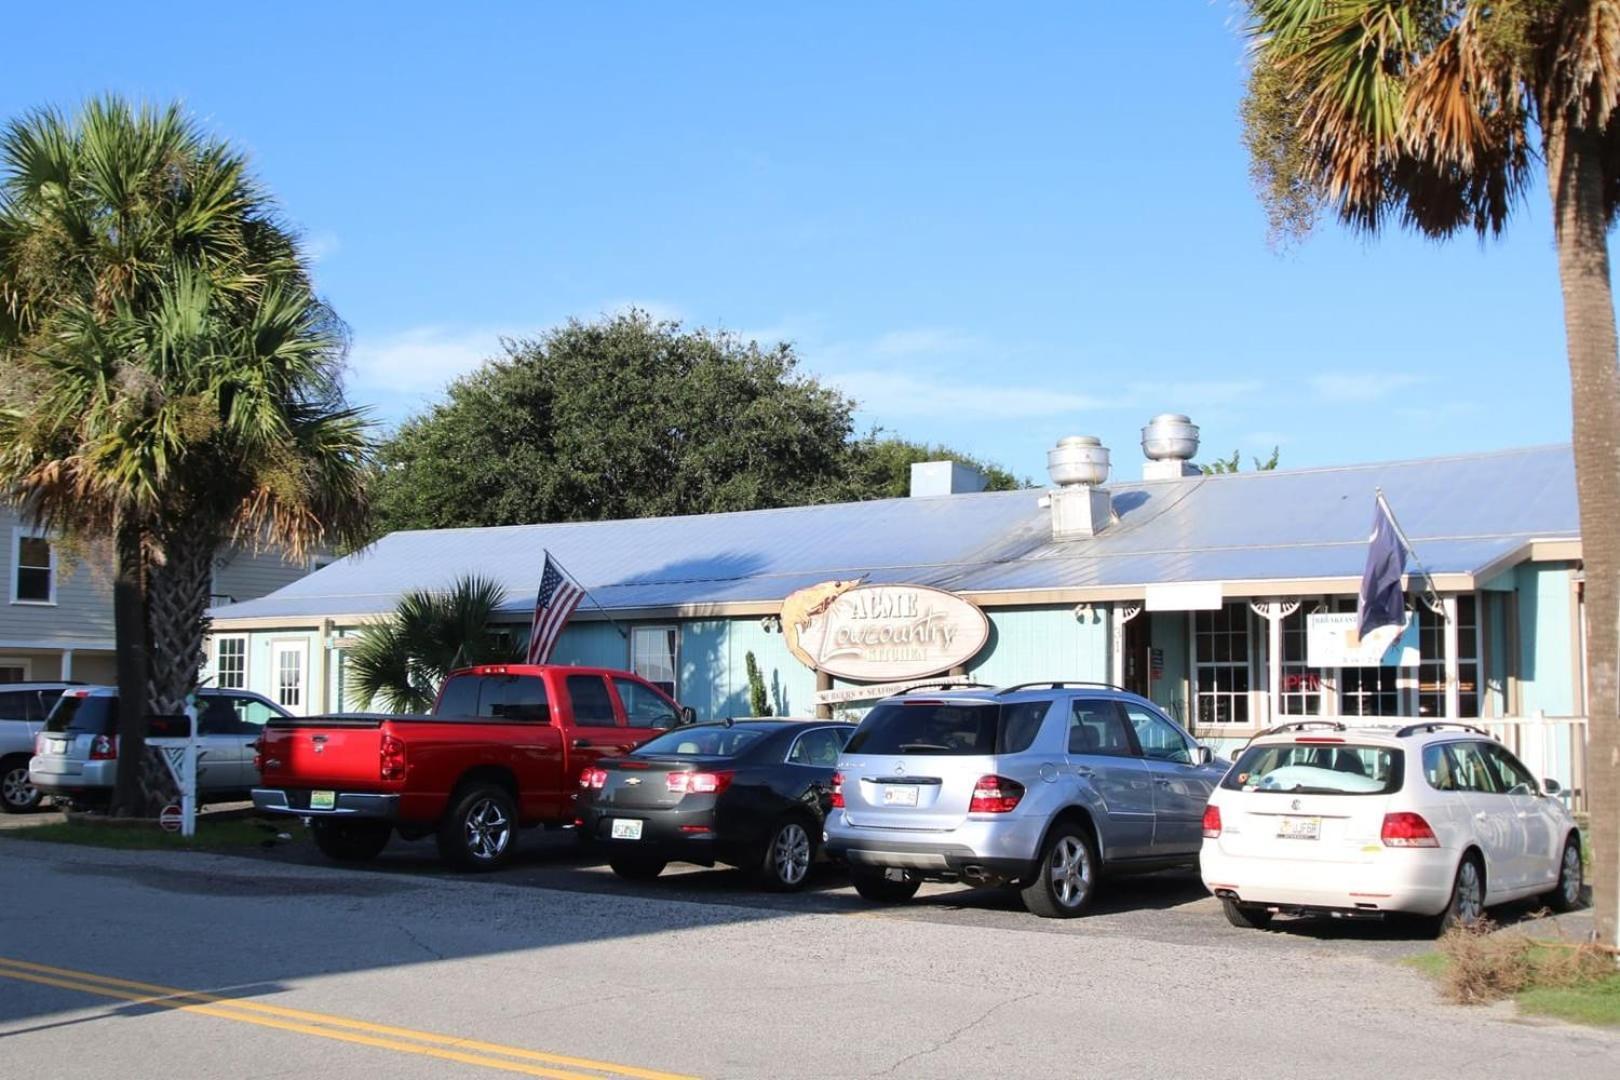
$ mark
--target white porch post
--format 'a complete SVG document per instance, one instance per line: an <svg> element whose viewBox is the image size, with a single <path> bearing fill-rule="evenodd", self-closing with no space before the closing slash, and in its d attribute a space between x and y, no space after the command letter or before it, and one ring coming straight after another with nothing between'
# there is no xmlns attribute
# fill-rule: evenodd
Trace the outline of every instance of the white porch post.
<svg viewBox="0 0 1620 1080"><path fill-rule="evenodd" d="M1249 607L1252 612L1267 621L1268 707L1267 724L1276 724L1281 714L1282 644L1282 621L1299 610L1300 601L1286 602L1275 600L1260 602L1251 601Z"/></svg>
<svg viewBox="0 0 1620 1080"><path fill-rule="evenodd" d="M1458 618L1458 607L1456 595L1443 597L1439 614L1444 620L1444 643L1445 715L1448 720L1460 719L1460 680Z"/></svg>
<svg viewBox="0 0 1620 1080"><path fill-rule="evenodd" d="M1115 604L1113 608L1111 623L1111 676L1109 681L1118 686L1123 686L1125 678L1125 664L1124 647L1125 625L1140 614L1143 609L1142 604L1131 605Z"/></svg>
<svg viewBox="0 0 1620 1080"><path fill-rule="evenodd" d="M63 649L60 661L60 679L65 682L73 679L73 660L74 650L70 649Z"/></svg>

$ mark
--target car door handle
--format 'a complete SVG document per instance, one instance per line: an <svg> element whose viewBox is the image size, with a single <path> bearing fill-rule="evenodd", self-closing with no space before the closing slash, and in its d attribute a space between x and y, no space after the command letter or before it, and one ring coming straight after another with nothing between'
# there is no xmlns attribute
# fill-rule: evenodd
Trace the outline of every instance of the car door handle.
<svg viewBox="0 0 1620 1080"><path fill-rule="evenodd" d="M1167 788L1171 786L1171 781L1164 779L1158 779L1155 781L1158 786Z"/></svg>
<svg viewBox="0 0 1620 1080"><path fill-rule="evenodd" d="M573 740L572 744L573 748L577 749L590 748L592 745L590 741L586 739L581 738Z"/></svg>
<svg viewBox="0 0 1620 1080"><path fill-rule="evenodd" d="M1076 775L1089 778L1094 776L1094 771L1090 768L1082 766L1076 766L1073 770Z"/></svg>
<svg viewBox="0 0 1620 1080"><path fill-rule="evenodd" d="M1482 821L1487 820L1489 815L1483 811L1479 811L1474 814L1475 819Z"/></svg>

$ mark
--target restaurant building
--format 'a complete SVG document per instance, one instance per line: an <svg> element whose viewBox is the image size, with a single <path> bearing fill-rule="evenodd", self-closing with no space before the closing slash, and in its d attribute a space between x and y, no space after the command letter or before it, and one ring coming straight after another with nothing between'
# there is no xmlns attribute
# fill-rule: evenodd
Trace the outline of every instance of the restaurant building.
<svg viewBox="0 0 1620 1080"><path fill-rule="evenodd" d="M1193 467L1198 430L1183 417L1165 415L1145 427L1140 479L1112 477L1109 451L1088 437L1068 437L1050 451L1048 488L986 493L976 472L947 462L914 466L911 498L698 516L395 533L265 597L215 609L207 676L216 685L250 687L301 713L360 708L346 682L344 655L365 623L387 615L407 590L443 588L469 572L493 578L507 589L500 616L517 642L525 638L546 551L590 592L562 635L553 661L629 668L666 687L705 719L749 714L748 655L753 655L774 714L862 710L889 685L938 678L1001 685L1051 679L1106 681L1146 695L1201 736L1225 748L1282 719L1315 716L1435 717L1516 723L1531 717L1578 718L1584 715L1581 552L1571 449L1549 446L1395 462L1212 475ZM1353 631L1355 601L1378 491L1397 514L1416 556L1406 587L1411 624L1394 642L1359 642ZM1568 737L1526 756L1552 776L1571 777L1582 740Z"/></svg>

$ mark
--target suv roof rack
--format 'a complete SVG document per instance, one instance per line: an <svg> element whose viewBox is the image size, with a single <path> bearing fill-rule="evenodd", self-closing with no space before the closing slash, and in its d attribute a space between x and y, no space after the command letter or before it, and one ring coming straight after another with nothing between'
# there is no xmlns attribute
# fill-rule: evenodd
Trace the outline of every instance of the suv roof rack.
<svg viewBox="0 0 1620 1080"><path fill-rule="evenodd" d="M1286 722L1261 731L1253 738L1258 738L1286 732L1314 728L1325 728L1337 731L1344 731L1349 729L1342 721L1321 719Z"/></svg>
<svg viewBox="0 0 1620 1080"><path fill-rule="evenodd" d="M991 684L974 681L939 681L937 682L925 682L907 685L903 690L899 691L899 696L922 690L948 690L982 688L989 688Z"/></svg>
<svg viewBox="0 0 1620 1080"><path fill-rule="evenodd" d="M1069 688L1100 688L1129 693L1132 692L1115 684L1104 682L1080 680L1036 680L1002 688L997 691L997 696L1032 688L1064 689Z"/></svg>
<svg viewBox="0 0 1620 1080"><path fill-rule="evenodd" d="M1438 719L1440 720L1428 720L1400 727L1395 733L1396 737L1402 738L1407 737L1420 731L1432 732L1441 728L1462 730L1472 732L1495 740L1496 736L1478 726L1456 721Z"/></svg>

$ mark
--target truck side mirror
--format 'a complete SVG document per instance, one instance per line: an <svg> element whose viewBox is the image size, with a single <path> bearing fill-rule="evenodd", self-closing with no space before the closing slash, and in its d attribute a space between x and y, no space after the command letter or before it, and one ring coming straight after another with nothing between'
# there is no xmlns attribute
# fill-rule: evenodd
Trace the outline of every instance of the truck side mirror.
<svg viewBox="0 0 1620 1080"><path fill-rule="evenodd" d="M1197 744L1194 752L1197 764L1202 765L1210 764L1213 760L1214 754L1212 750L1209 746L1202 744Z"/></svg>
<svg viewBox="0 0 1620 1080"><path fill-rule="evenodd" d="M696 722L696 717L695 710L690 706L682 706L680 709L680 723L683 725L688 725Z"/></svg>

